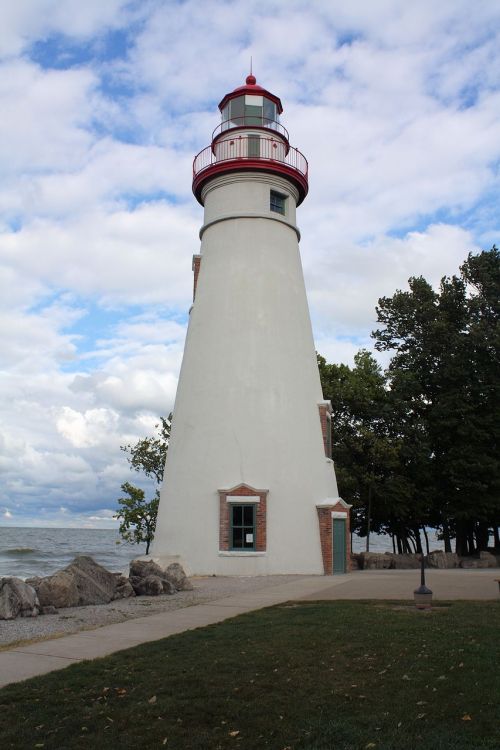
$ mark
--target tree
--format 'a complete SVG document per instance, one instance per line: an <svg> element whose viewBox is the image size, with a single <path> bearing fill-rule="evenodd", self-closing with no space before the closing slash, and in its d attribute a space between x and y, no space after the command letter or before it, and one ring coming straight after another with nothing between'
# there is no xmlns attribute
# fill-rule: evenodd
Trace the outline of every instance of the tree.
<svg viewBox="0 0 500 750"><path fill-rule="evenodd" d="M149 478L153 478L159 485L163 480L164 470L171 429L172 413L170 413L168 418L160 417L160 424L154 425L157 432L156 437L147 437L140 440L133 445L129 444L121 446L121 450L129 454L128 461L132 468L136 471L144 474Z"/></svg>
<svg viewBox="0 0 500 750"><path fill-rule="evenodd" d="M144 490L126 482L120 486L126 496L117 499L120 507L114 518L122 519L119 528L120 535L129 543L146 543L146 555L149 554L149 548L154 536L159 500L159 487L163 480L166 457L170 435L172 413L168 418L160 417L160 424L155 425L157 432L156 436L143 438L135 443L121 446L121 450L129 454L127 459L131 468L153 480L156 485L154 497L150 500L146 500Z"/></svg>
<svg viewBox="0 0 500 750"><path fill-rule="evenodd" d="M145 502L145 491L126 482L120 486L126 496L118 499L120 507L114 518L122 519L118 530L125 541L137 544L146 542L146 555L149 554L149 548L154 536L159 500L159 493L157 489L154 497L151 501Z"/></svg>
<svg viewBox="0 0 500 750"><path fill-rule="evenodd" d="M392 407L386 385L386 377L371 353L363 350L356 354L353 369L344 364L338 365L327 364L323 357L317 356L324 396L332 401L333 456L341 496L353 505L353 528L362 536L366 536L366 547L369 551L370 531L402 534L400 520L406 509L405 501L409 492L405 478L399 469L401 464L402 443L392 428Z"/></svg>
<svg viewBox="0 0 500 750"><path fill-rule="evenodd" d="M498 453L498 429L500 413L497 383L500 345L500 256L494 246L490 251L469 257L460 269L460 276L444 277L437 293L423 277L409 279L409 291L397 291L392 298L381 298L377 308L378 320L384 327L373 332L377 350L394 352L388 370L389 385L396 402L404 406L405 419L418 425L427 456L413 476L420 497L428 496L427 515L441 529L447 550L451 550L450 538L455 535L458 554L465 554L487 548L489 528L497 529L499 517L500 465Z"/></svg>

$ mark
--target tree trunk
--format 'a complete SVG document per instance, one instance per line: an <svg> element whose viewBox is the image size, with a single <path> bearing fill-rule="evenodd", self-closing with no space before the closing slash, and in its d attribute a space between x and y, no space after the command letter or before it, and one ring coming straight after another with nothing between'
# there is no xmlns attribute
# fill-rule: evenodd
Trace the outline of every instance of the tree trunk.
<svg viewBox="0 0 500 750"><path fill-rule="evenodd" d="M391 532L391 536L392 544L393 554L397 553L396 552L395 539L394 533Z"/></svg>
<svg viewBox="0 0 500 750"><path fill-rule="evenodd" d="M485 551L488 549L489 535L489 527L487 522L478 522L476 526L475 534L476 538L476 543L477 551Z"/></svg>
<svg viewBox="0 0 500 750"><path fill-rule="evenodd" d="M470 556L476 552L476 548L474 536L474 528L475 524L470 520L467 524L467 539L469 552Z"/></svg>
<svg viewBox="0 0 500 750"><path fill-rule="evenodd" d="M417 551L417 545L416 540L413 534L413 531L410 531L408 537L408 543L410 551L410 554L415 554Z"/></svg>
<svg viewBox="0 0 500 750"><path fill-rule="evenodd" d="M468 545L467 532L466 534L465 522L459 519L456 523L456 554L461 556L469 554Z"/></svg>
<svg viewBox="0 0 500 750"><path fill-rule="evenodd" d="M366 552L369 552L370 546L370 538L371 516L372 489L372 483L370 482L368 489L367 515L366 528Z"/></svg>
<svg viewBox="0 0 500 750"><path fill-rule="evenodd" d="M399 533L399 531L396 535L396 539L397 543L398 554L402 554L402 548L401 537Z"/></svg>
<svg viewBox="0 0 500 750"><path fill-rule="evenodd" d="M445 552L450 553L452 552L451 546L451 542L449 526L447 521L443 521L443 539L445 548Z"/></svg>
<svg viewBox="0 0 500 750"><path fill-rule="evenodd" d="M417 525L413 531L415 540L415 550L417 554L421 554L423 553L421 541L420 531L420 527L418 526Z"/></svg>

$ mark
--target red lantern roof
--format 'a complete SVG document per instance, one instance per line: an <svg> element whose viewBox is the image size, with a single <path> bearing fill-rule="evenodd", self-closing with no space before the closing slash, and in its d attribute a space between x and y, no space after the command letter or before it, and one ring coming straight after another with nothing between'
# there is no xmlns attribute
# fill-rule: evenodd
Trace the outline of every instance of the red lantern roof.
<svg viewBox="0 0 500 750"><path fill-rule="evenodd" d="M244 94L257 95L263 96L272 101L276 104L278 114L283 113L283 107L279 98L256 83L256 77L248 74L245 85L238 87L226 95L218 105L220 112L224 108L228 101Z"/></svg>

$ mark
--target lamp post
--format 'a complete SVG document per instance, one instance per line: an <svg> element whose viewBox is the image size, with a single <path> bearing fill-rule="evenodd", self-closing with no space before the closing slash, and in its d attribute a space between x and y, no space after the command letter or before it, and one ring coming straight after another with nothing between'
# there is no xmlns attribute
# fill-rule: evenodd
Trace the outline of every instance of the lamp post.
<svg viewBox="0 0 500 750"><path fill-rule="evenodd" d="M425 557L422 547L421 558L421 584L414 592L414 599L416 608L422 610L431 609L433 592L426 586L425 575Z"/></svg>

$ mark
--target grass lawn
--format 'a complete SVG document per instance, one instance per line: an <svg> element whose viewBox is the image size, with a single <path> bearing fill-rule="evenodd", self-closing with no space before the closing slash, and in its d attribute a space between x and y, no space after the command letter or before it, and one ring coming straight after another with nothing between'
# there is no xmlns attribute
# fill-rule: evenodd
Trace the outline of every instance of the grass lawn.
<svg viewBox="0 0 500 750"><path fill-rule="evenodd" d="M247 614L226 622L145 645L99 660L85 663L0 690L0 747L5 750L12 748L93 748L192 750L261 750L500 750L500 672L499 665L500 605L496 602L456 602L437 606L431 613L417 612L412 606L388 602L331 601L286 604Z"/></svg>

